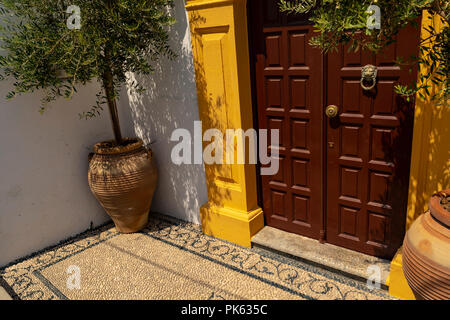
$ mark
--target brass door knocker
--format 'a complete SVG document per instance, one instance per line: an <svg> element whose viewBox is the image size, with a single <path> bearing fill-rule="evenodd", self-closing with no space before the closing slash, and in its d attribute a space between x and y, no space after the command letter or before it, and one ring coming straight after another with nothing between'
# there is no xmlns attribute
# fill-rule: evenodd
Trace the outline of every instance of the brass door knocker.
<svg viewBox="0 0 450 320"><path fill-rule="evenodd" d="M366 91L370 90L374 88L376 84L377 72L377 67L369 64L363 67L362 66L361 75L361 87ZM367 86L364 84L367 83L367 84L371 83L371 85Z"/></svg>

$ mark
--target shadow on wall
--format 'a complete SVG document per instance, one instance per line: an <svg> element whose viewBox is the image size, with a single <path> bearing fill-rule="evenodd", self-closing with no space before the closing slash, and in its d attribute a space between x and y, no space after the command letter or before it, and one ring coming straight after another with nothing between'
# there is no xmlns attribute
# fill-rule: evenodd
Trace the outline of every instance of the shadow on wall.
<svg viewBox="0 0 450 320"><path fill-rule="evenodd" d="M438 106L428 98L425 101L418 96L416 102L415 121L413 151L411 166L412 171L410 176L407 225L407 229L419 215L428 210L428 205L431 195L444 189L450 188L450 141L449 137L450 133L450 101L441 101L442 105ZM426 27L422 29L422 39L427 39L430 35L429 30L429 26L433 26L434 30L440 31L443 26L440 20L437 16L432 19L425 11L422 22ZM435 83L428 83L432 86L429 89L431 96L438 92L440 88ZM430 72L424 68L423 74Z"/></svg>
<svg viewBox="0 0 450 320"><path fill-rule="evenodd" d="M199 207L208 201L204 166L191 164L175 165L171 159L172 148L178 143L169 141L173 131L178 128L184 128L190 131L193 138L194 121L199 120L195 78L188 22L183 0L177 0L172 11L177 23L170 28L170 45L178 56L173 62L164 58L154 65L155 69L154 73L145 77L130 74L130 80L136 80L146 88L145 92L141 94L132 93L129 86L122 91L120 103L122 123L124 134L137 136L143 139L145 144L152 147L159 173L159 179L152 206L152 210L177 217L181 219L196 223L200 223Z"/></svg>
<svg viewBox="0 0 450 320"><path fill-rule="evenodd" d="M434 107L432 111L432 119L431 130L429 134L430 148L428 151L428 158L430 162L430 166L427 173L429 187L437 192L443 189L450 188L450 110L450 106L441 106L439 107ZM429 198L432 195L428 195Z"/></svg>
<svg viewBox="0 0 450 320"><path fill-rule="evenodd" d="M409 226L417 217L428 209L428 205L431 195L437 192L450 187L450 125L450 107L445 105L441 106L435 106L430 103L419 101L416 107L416 118L420 118L425 117L427 122L424 123L423 136L419 137L423 142L419 155L421 159L419 169L416 174L412 174L410 178L410 190L411 196L415 198L409 201L415 205L410 208L415 211L408 215L407 225Z"/></svg>

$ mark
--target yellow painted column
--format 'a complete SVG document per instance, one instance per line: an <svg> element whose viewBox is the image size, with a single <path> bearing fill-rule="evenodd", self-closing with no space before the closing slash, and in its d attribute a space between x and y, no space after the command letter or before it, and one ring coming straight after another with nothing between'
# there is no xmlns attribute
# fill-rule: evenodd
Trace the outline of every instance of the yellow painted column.
<svg viewBox="0 0 450 320"><path fill-rule="evenodd" d="M428 209L428 202L432 194L450 186L450 139L446 138L450 135L450 106L438 106L429 99L424 100L417 94L416 101L411 163L409 189L408 205L406 221L406 231L417 217ZM402 268L402 253L401 248L392 261L391 266L389 289L390 294L401 299L414 299L414 296L405 279ZM424 10L422 21L421 39L427 39L430 34L426 29L432 24L437 32L443 27L438 16L431 19L429 13ZM432 94L439 89L431 82L434 87L430 90ZM422 74L429 71L422 70Z"/></svg>
<svg viewBox="0 0 450 320"><path fill-rule="evenodd" d="M247 25L246 0L190 0L186 5L189 17L193 50L200 118L203 132L214 127L224 134L226 129L241 129L246 130L253 127L253 123ZM254 164L205 164L209 201L201 207L202 229L204 233L245 246L251 246L251 237L263 227L264 222L262 209L258 207L257 200L256 169ZM211 142L204 142L204 148ZM224 149L224 160L227 155Z"/></svg>

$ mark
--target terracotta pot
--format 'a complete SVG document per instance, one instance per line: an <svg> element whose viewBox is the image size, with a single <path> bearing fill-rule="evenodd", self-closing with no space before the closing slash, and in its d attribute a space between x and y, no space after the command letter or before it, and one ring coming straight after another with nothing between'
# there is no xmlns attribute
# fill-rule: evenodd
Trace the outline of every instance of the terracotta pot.
<svg viewBox="0 0 450 320"><path fill-rule="evenodd" d="M145 227L148 221L148 216L157 182L157 171L153 159L151 150L144 148L142 140L136 139L124 139L124 146L114 146L113 141L108 141L100 143L94 146L94 154L91 154L89 160L89 171L88 175L89 185L93 193L103 207L112 219L118 231L124 233L131 233L136 232Z"/></svg>
<svg viewBox="0 0 450 320"><path fill-rule="evenodd" d="M441 206L440 201L440 197L435 195L430 199L430 211L423 214L414 222L406 234L403 246L403 270L408 283L415 295L416 299L430 299L437 300L443 299L448 300L450 297L450 213ZM450 196L450 188L442 192Z"/></svg>

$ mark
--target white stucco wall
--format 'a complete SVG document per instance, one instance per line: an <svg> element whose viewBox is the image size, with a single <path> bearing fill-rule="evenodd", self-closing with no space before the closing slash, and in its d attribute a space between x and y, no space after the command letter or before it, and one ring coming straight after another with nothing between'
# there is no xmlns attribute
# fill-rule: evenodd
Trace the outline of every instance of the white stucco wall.
<svg viewBox="0 0 450 320"><path fill-rule="evenodd" d="M199 119L192 52L187 13L184 7L184 0L176 0L173 15L178 23L171 27L171 38L170 43L172 48L178 56L174 61L164 59L155 67L155 71L151 76L143 78L131 76L145 86L147 90L144 94L135 95L125 89L119 102L121 109L131 108L130 119L124 119L124 132L128 135L140 136L146 144L151 143L151 147L154 152L159 170L160 178L153 205L152 210L170 215L199 224L200 220L199 207L208 201L204 169L203 165L174 165L171 160L171 151L176 142L170 142L171 133L177 128L187 128L193 135L194 121Z"/></svg>
<svg viewBox="0 0 450 320"><path fill-rule="evenodd" d="M95 100L95 95L98 91L97 82L82 88L72 101L59 100L43 115L38 113L40 93L24 95L8 102L3 98L11 87L11 83L0 82L0 267L14 260L30 254L88 229L90 225L97 226L107 221L108 217L91 193L87 183L87 156L96 142L113 138L107 111L93 120L79 120L78 113L89 108ZM173 13L179 22L171 28L172 46L179 56L176 61L162 60L154 75L141 79L149 91L141 96L133 96L125 87L119 102L121 121L124 136L139 136L152 145L159 171L159 182L151 211L157 211L199 224L199 207L207 201L204 168L198 165L176 166L170 162L171 149L174 144L169 141L173 129L178 127L193 128L193 120L199 120L188 26L183 0L178 0Z"/></svg>

